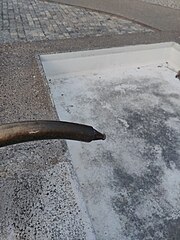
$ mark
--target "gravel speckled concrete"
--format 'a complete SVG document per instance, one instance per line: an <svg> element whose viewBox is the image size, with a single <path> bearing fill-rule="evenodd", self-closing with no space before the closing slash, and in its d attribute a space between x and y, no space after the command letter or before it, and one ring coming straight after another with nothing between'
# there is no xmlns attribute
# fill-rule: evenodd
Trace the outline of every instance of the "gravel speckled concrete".
<svg viewBox="0 0 180 240"><path fill-rule="evenodd" d="M54 165L46 169L41 168L41 170L34 170L31 172L25 172L23 167L11 176L6 177L1 183L1 201L3 201L3 205L1 209L1 220L4 220L0 239L77 239L86 239L86 233L84 228L84 224L79 204L76 202L71 183L72 179L69 173L69 163L59 163L54 161ZM18 162L22 163L21 158ZM15 153L16 157L19 153ZM4 197L9 195L9 198Z"/></svg>
<svg viewBox="0 0 180 240"><path fill-rule="evenodd" d="M0 191L1 200L0 207L1 211L0 226L0 239L81 239L89 238L94 236L88 216L80 194L74 173L71 165L65 141L54 140L22 144L6 147L0 149ZM23 45L19 44L13 45L2 45L0 49L1 55L0 70L1 68L1 81L0 96L1 100L0 115L0 122L2 123L22 120L35 119L57 119L56 114L53 110L48 94L43 81L43 76L38 65L35 55L39 52L45 51L51 48L51 44L41 47L42 43L32 45L30 44Z"/></svg>

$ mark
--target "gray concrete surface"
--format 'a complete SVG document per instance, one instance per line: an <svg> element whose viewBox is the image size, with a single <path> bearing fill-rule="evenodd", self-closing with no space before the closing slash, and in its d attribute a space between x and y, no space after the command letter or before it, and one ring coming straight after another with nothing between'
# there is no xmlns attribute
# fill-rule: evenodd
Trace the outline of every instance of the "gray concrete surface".
<svg viewBox="0 0 180 240"><path fill-rule="evenodd" d="M130 239L136 240L159 239L178 239L180 233L178 229L180 214L180 173L179 164L180 156L179 147L180 139L179 135L180 131L179 110L180 104L179 100L180 84L179 79L175 78L176 71L172 70L176 66L180 67L179 61L176 62L172 49L164 59L158 57L156 44L156 50L142 53L128 49L124 50L123 55L119 54L123 49L116 49L116 51L105 53L90 52L81 58L76 56L72 53L66 57L66 73L62 72L63 67L62 58L54 55L56 61L52 67L50 56L44 57L45 68L50 87L53 100L58 114L64 119L92 124L98 129L106 133L106 140L91 144L68 142L68 147L77 173L96 234L97 239L119 239L123 240ZM145 54L152 57L150 62L144 57L140 58ZM170 58L174 56L175 63L171 65ZM162 50L160 55L169 48ZM71 64L77 68L72 69ZM132 59L135 61L132 66ZM121 62L122 57L125 62ZM109 65L104 64L109 61Z"/></svg>
<svg viewBox="0 0 180 240"><path fill-rule="evenodd" d="M163 6L172 8L176 9L180 9L180 1L178 0L140 0L142 1L153 4L155 4Z"/></svg>
<svg viewBox="0 0 180 240"><path fill-rule="evenodd" d="M127 20L106 14L96 12L60 4L55 3L43 2L39 0L32 0L28 1L24 0L12 0L14 1L5 0L0 2L0 10L2 13L0 16L0 27L1 31L0 38L0 43L19 41L26 41L43 40L47 39L51 40L56 39L63 39L81 37L95 35L93 36L98 36L106 34L126 34L130 33L151 31L151 29L132 22Z"/></svg>
<svg viewBox="0 0 180 240"><path fill-rule="evenodd" d="M91 9L96 9L96 10L113 14L132 20L161 31L180 31L180 15L178 9L172 9L162 6L158 5L150 4L146 2L138 0L110 0L112 1L106 0L93 0L89 1L79 0L52 0L60 3L64 3L72 5L85 7Z"/></svg>

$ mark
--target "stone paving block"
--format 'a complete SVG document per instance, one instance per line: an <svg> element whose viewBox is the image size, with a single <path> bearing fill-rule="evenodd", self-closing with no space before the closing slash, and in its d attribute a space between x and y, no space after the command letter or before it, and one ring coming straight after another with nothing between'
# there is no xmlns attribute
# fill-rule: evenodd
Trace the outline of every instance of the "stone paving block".
<svg viewBox="0 0 180 240"><path fill-rule="evenodd" d="M150 29L145 27L123 19L116 17L112 17L107 14L99 13L80 8L63 5L54 3L50 3L38 0L3 0L2 4L0 4L0 10L2 13L0 17L0 27L2 24L2 32L5 31L1 36L7 36L0 39L0 43L4 43L10 41L14 41L27 39L27 40L31 39L31 42L36 36L36 40L40 40L46 36L46 39L62 39L62 35L65 38L74 38L93 35L96 36L113 33L117 34L121 34L137 32L142 32L153 31ZM15 34L11 35L6 33L7 29L11 32L18 32L18 40ZM123 31L121 27L118 26L123 26ZM24 33L18 31L20 30Z"/></svg>

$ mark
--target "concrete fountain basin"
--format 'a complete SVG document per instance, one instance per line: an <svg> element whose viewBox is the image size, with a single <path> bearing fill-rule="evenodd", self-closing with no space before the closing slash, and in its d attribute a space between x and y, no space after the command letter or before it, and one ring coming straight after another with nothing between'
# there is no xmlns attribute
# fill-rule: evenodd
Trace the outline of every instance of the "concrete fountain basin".
<svg viewBox="0 0 180 240"><path fill-rule="evenodd" d="M46 55L41 55L41 59L50 89L52 101L57 111L60 120L77 122L92 125L107 135L106 141L91 143L90 144L68 141L67 144L89 214L97 239L159 239L176 230L180 213L180 81L175 76L180 67L180 46L175 42L132 46L125 47Z"/></svg>

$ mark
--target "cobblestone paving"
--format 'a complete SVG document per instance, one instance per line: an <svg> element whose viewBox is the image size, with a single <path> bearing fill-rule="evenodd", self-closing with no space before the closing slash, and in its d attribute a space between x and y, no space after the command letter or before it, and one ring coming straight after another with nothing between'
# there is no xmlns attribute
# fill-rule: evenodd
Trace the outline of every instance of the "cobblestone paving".
<svg viewBox="0 0 180 240"><path fill-rule="evenodd" d="M117 17L113 17L107 14L99 13L74 7L52 3L45 2L38 0L1 0L0 5L1 16L0 17L0 27L1 31L0 38L0 43L19 41L29 41L49 39L59 39L80 37L94 35L113 34L111 33L121 34L139 32L151 31L151 30L138 24Z"/></svg>
<svg viewBox="0 0 180 240"><path fill-rule="evenodd" d="M176 9L180 9L180 0L140 0L142 1L154 4L157 4L163 6L172 8Z"/></svg>

